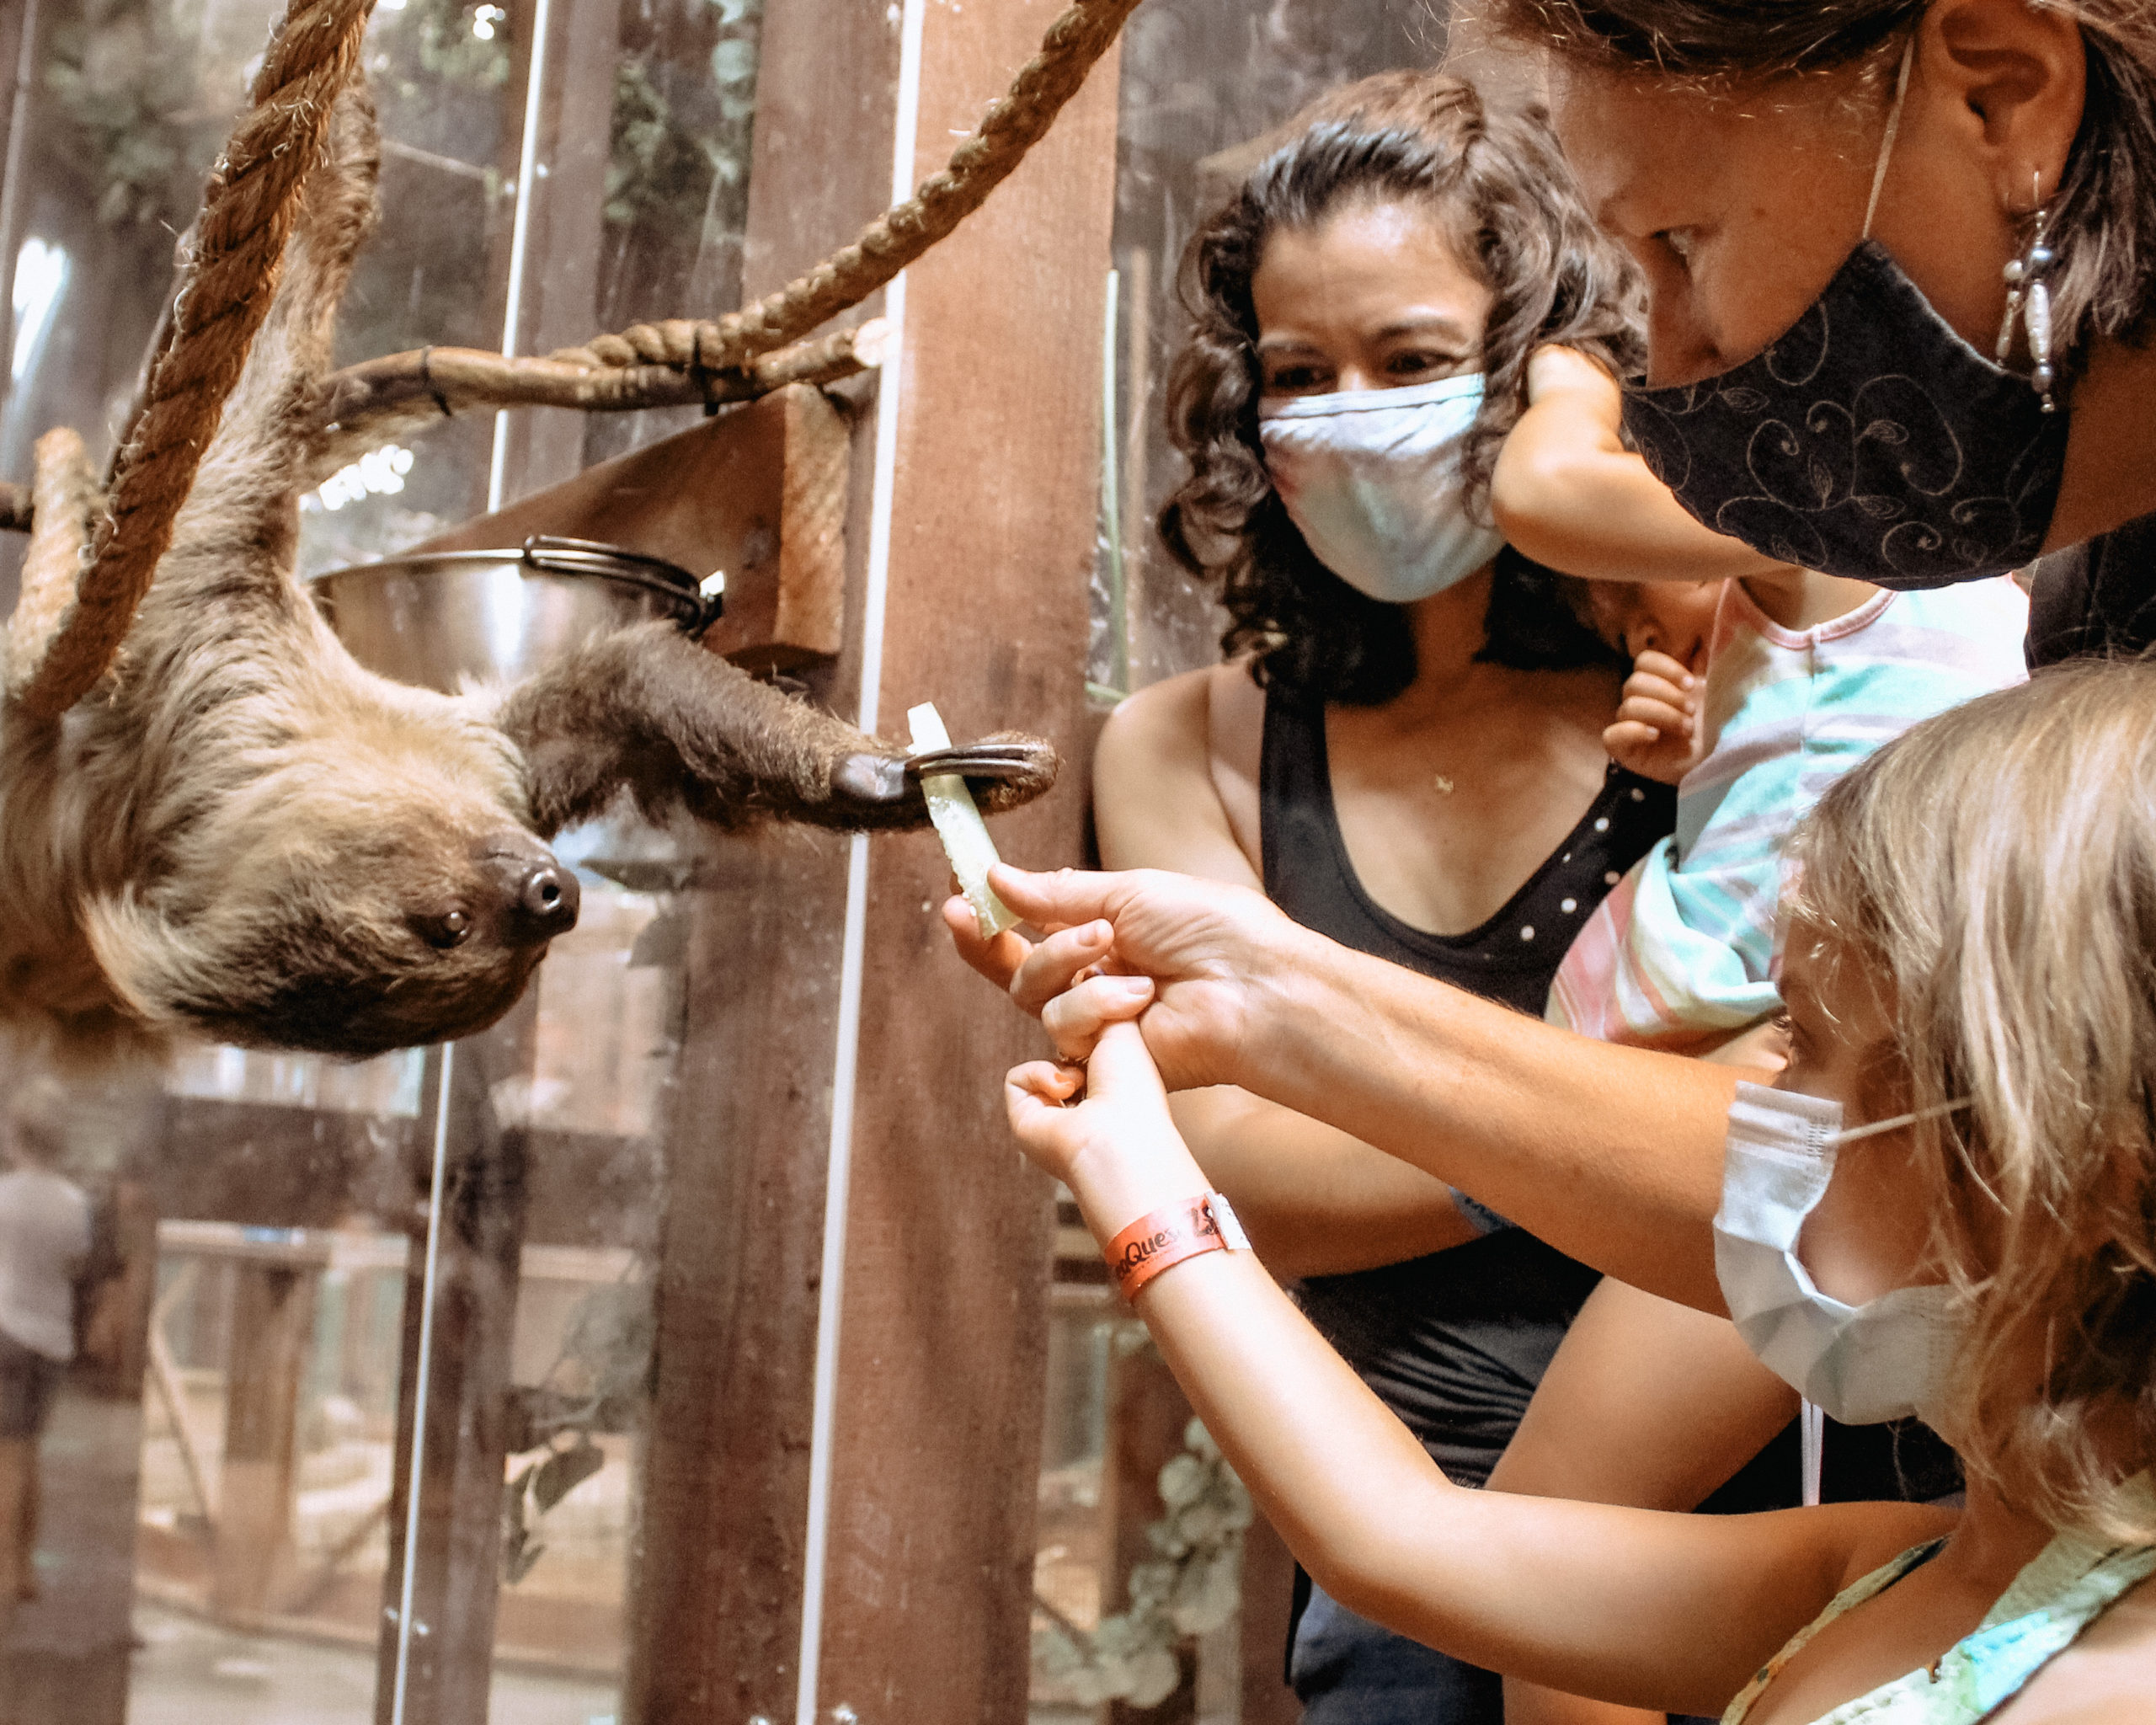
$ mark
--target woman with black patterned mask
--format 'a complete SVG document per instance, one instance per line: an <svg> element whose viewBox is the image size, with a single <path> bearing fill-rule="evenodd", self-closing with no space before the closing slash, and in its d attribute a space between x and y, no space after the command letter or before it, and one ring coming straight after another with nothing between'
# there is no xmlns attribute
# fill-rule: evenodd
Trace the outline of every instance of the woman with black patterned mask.
<svg viewBox="0 0 2156 1725"><path fill-rule="evenodd" d="M1497 20L1526 43L1548 45L1557 126L1604 226L1629 247L1648 275L1652 304L1647 385L1628 396L1626 428L1694 514L1766 552L1889 586L1933 585L2039 563L2031 645L2037 662L2093 650L2137 650L2156 638L2156 428L2145 407L2156 380L2148 320L2156 301L2156 12L2132 0L1831 0L1827 3L1738 3L1738 0L1506 0Z"/></svg>

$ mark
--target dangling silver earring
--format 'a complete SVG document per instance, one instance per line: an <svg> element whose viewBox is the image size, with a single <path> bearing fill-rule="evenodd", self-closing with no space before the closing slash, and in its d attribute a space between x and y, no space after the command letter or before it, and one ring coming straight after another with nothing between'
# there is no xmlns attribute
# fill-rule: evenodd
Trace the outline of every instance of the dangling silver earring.
<svg viewBox="0 0 2156 1725"><path fill-rule="evenodd" d="M2056 254L2047 241L2052 214L2049 206L2040 204L2035 211L2029 243L2020 256L2005 264L2003 276L2009 290L1996 351L1999 362L2005 365L2011 353L2015 318L2022 318L2034 366L2031 382L2041 398L2041 410L2047 414L2057 410L2053 391L2056 378L2052 354L2052 321L2049 291L2043 278L2056 262Z"/></svg>

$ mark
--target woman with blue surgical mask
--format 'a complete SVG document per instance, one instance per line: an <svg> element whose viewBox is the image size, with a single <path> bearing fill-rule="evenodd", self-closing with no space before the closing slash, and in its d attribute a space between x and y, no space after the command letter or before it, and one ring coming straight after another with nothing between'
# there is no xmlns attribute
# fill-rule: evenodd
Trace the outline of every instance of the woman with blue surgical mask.
<svg viewBox="0 0 2156 1725"><path fill-rule="evenodd" d="M1110 866L1160 868L1262 889L1293 918L1404 970L1445 979L1518 1010L1539 1012L1565 947L1625 871L1671 828L1669 788L1612 767L1603 745L1627 658L1582 625L1583 587L1521 557L1494 521L1584 574L1660 575L1652 586L1597 583L1652 610L1655 642L1696 665L1723 576L1770 569L1756 554L1693 523L1634 456L1599 446L1615 430L1614 374L1635 361L1634 277L1588 223L1540 121L1493 115L1460 80L1403 71L1348 87L1304 113L1192 242L1184 283L1195 326L1170 385L1171 427L1191 470L1163 516L1168 547L1223 598L1229 662L1146 688L1111 718L1096 756L1096 830ZM1305 1309L1453 1477L1480 1485L1502 1454L1593 1276L1573 1261L1364 1143L1233 1088L1178 1099L1177 1115L1206 1170L1237 1204L1269 1266L1299 1279ZM1496 1725L1503 1710L1497 1677L1401 1639L1318 1589L1305 1596L1289 1666L1310 1725ZM1687 1506L1739 1467L1791 1413L1731 1338L1740 1394L1764 1402L1766 1423L1725 1420ZM1715 1397L1716 1365L1694 1358L1695 1397L1672 1416L1687 1439ZM1895 1488L1885 1434L1847 1471L1873 1493ZM1747 1505L1798 1479L1794 1461L1747 1483Z"/></svg>
<svg viewBox="0 0 2156 1725"><path fill-rule="evenodd" d="M1918 1413L1959 1450L1968 1478L1966 1509L1872 1502L1713 1518L1462 1488L1341 1360L1276 1285L1218 1185L1184 1144L1143 1028L1110 1023L1084 1062L1034 1062L1009 1074L1009 1114L1027 1152L1070 1187L1119 1284L1242 1481L1331 1597L1457 1658L1631 1706L1720 1716L1732 1725L2156 1725L2156 1117L2148 1094L2156 1044L2148 932L2156 923L2156 668L2146 663L2074 665L1956 708L1904 733L1828 789L1800 833L1783 973L1791 1057L1775 1088L1740 1085L1727 1112L1713 1249L1720 1292L1760 1361L1833 1414L1857 1422Z"/></svg>

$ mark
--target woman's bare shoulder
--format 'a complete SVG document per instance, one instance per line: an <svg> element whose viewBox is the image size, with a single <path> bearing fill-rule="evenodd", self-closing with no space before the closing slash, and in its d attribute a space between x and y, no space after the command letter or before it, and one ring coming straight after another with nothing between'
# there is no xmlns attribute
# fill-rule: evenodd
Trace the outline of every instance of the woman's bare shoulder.
<svg viewBox="0 0 2156 1725"><path fill-rule="evenodd" d="M1215 778L1213 745L1215 685L1224 674L1248 679L1239 668L1225 666L1186 673L1150 686L1124 700L1110 716L1097 744L1093 772L1096 830L1103 863L1109 868L1156 867L1246 883L1256 874L1238 840Z"/></svg>

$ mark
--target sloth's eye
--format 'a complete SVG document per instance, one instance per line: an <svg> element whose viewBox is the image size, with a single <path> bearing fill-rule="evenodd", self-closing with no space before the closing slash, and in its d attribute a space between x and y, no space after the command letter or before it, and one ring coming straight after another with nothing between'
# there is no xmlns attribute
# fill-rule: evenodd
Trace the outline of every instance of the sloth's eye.
<svg viewBox="0 0 2156 1725"><path fill-rule="evenodd" d="M419 926L422 934L430 945L441 949L453 948L464 942L471 930L471 918L462 909L454 909L442 916L422 920Z"/></svg>

